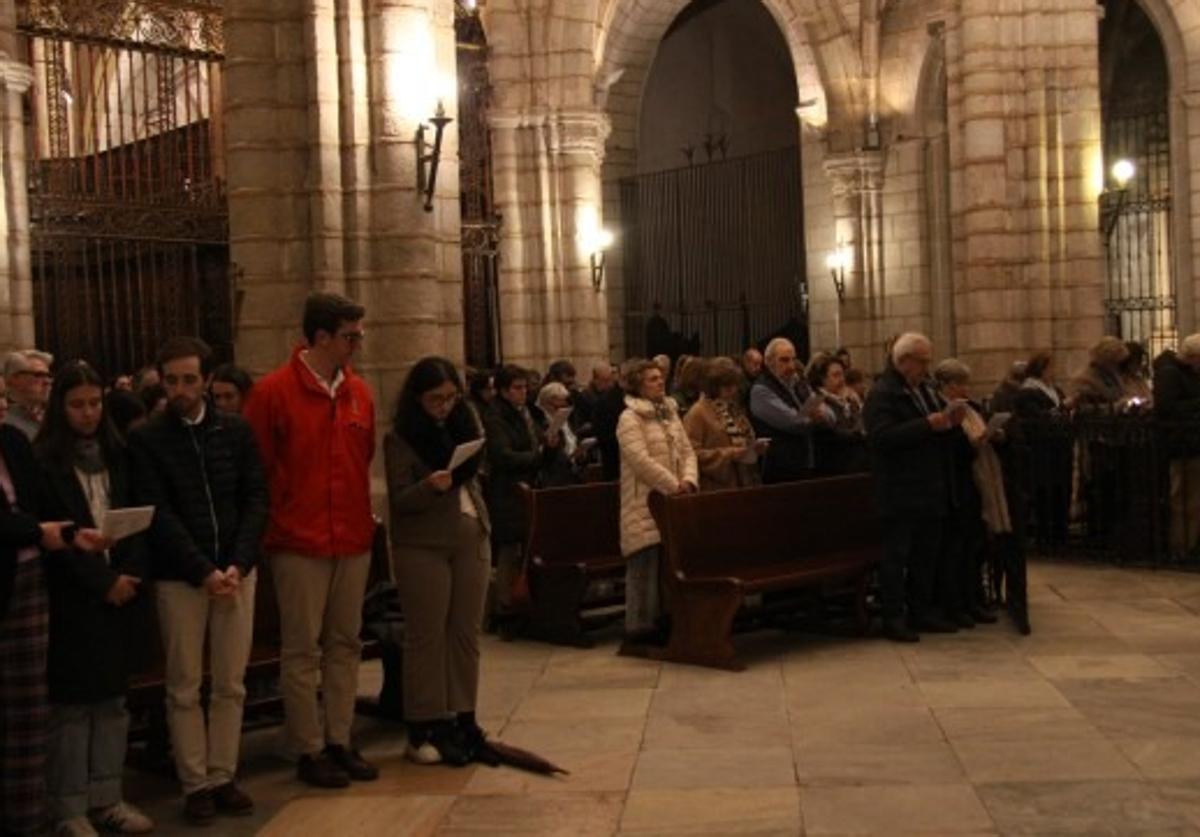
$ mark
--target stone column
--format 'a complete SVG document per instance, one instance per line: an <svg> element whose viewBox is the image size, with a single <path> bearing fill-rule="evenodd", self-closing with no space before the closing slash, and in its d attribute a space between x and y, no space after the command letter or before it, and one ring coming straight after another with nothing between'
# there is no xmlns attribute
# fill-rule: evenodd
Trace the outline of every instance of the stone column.
<svg viewBox="0 0 1200 837"><path fill-rule="evenodd" d="M1060 375L1066 376L1084 364L1087 348L1102 333L1103 262L1098 223L1098 202L1101 128L1098 75L1096 5L1090 0L1061 0L1051 6L1038 0L1012 0L1001 5L987 0L963 0L958 13L947 18L947 50L955 240L958 340L961 356L974 366L977 383L988 386L1002 378L1010 362L1042 347L1056 351Z"/></svg>
<svg viewBox="0 0 1200 837"><path fill-rule="evenodd" d="M500 306L504 361L541 367L557 357L572 359L582 369L608 356L608 313L605 292L592 287L590 260L580 239L584 230L604 225L600 167L609 124L606 116L597 110L529 110L518 112L496 112L491 115L496 202L504 221L501 230Z"/></svg>
<svg viewBox="0 0 1200 837"><path fill-rule="evenodd" d="M23 104L33 80L32 68L0 52L0 230L4 231L5 251L0 261L0 350L33 347L35 340L32 295L26 144Z"/></svg>
<svg viewBox="0 0 1200 837"><path fill-rule="evenodd" d="M832 190L835 239L829 249L812 252L810 256L824 266L827 256L839 247L850 256L845 271L845 297L833 311L836 324L833 343L848 347L852 354L862 358L873 354L886 336L879 333L885 309L886 282L883 261L883 223L881 194L883 183L884 158L879 151L861 151L825 157L824 169ZM825 311L836 298L833 279L826 268L824 281L809 290L813 300ZM865 368L873 368L874 364L862 363Z"/></svg>

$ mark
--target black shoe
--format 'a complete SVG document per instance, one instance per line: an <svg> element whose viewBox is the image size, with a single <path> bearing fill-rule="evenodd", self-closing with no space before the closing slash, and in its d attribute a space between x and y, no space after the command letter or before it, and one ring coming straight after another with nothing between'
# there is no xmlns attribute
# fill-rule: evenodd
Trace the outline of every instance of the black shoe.
<svg viewBox="0 0 1200 837"><path fill-rule="evenodd" d="M920 641L919 635L914 631L910 629L903 618L884 620L883 627L883 636L892 641L904 643L915 643Z"/></svg>
<svg viewBox="0 0 1200 837"><path fill-rule="evenodd" d="M1031 627L1027 611L1023 609L1013 609L1010 614L1016 627L1020 634L1027 636L1031 634Z"/></svg>
<svg viewBox="0 0 1200 837"><path fill-rule="evenodd" d="M474 712L458 713L455 723L460 747L471 760L493 767L500 766L500 759L494 750L489 746L485 734L476 722Z"/></svg>
<svg viewBox="0 0 1200 837"><path fill-rule="evenodd" d="M325 750L325 755L354 781L373 781L377 779L379 774L377 768L362 758L361 754L356 750L339 745L328 745Z"/></svg>
<svg viewBox="0 0 1200 837"><path fill-rule="evenodd" d="M191 825L207 825L215 819L216 813L216 807L212 790L208 788L186 795L184 802L184 817Z"/></svg>
<svg viewBox="0 0 1200 837"><path fill-rule="evenodd" d="M929 616L915 620L913 626L919 633L944 633L948 634L957 633L958 629L955 624L939 617Z"/></svg>
<svg viewBox="0 0 1200 837"><path fill-rule="evenodd" d="M963 612L951 614L948 620L957 627L963 629L975 629L975 621L970 614Z"/></svg>
<svg viewBox="0 0 1200 837"><path fill-rule="evenodd" d="M340 789L349 786L350 778L346 771L336 763L324 752L315 756L310 754L302 755L299 760L297 770L297 775L299 779L313 787L331 789Z"/></svg>
<svg viewBox="0 0 1200 837"><path fill-rule="evenodd" d="M254 801L231 781L213 789L212 795L217 813L229 816L246 816L252 814L254 809Z"/></svg>
<svg viewBox="0 0 1200 837"><path fill-rule="evenodd" d="M970 611L970 617L978 624L995 624L998 620L997 616L992 612L981 607L976 607Z"/></svg>
<svg viewBox="0 0 1200 837"><path fill-rule="evenodd" d="M442 763L452 766L459 767L465 766L473 761L473 755L465 748L462 734L456 722L448 720L434 724L428 735L428 740L439 753Z"/></svg>

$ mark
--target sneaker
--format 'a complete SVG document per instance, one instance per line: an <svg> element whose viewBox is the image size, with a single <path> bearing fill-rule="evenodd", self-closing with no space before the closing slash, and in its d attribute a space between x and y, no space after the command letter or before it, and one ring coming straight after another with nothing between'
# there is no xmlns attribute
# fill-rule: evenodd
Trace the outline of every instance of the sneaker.
<svg viewBox="0 0 1200 837"><path fill-rule="evenodd" d="M377 779L379 774L377 768L365 760L357 750L339 745L328 745L325 750L325 755L354 781L372 781Z"/></svg>
<svg viewBox="0 0 1200 837"><path fill-rule="evenodd" d="M429 765L442 763L459 767L464 766L472 761L470 755L465 752L459 731L456 724L450 721L410 724L406 752L408 758L418 764Z"/></svg>
<svg viewBox="0 0 1200 837"><path fill-rule="evenodd" d="M78 816L63 821L58 824L54 831L55 837L98 837L98 832L87 816Z"/></svg>
<svg viewBox="0 0 1200 837"><path fill-rule="evenodd" d="M99 828L109 831L124 834L145 834L154 830L156 824L146 814L136 807L124 801L90 813L91 821Z"/></svg>
<svg viewBox="0 0 1200 837"><path fill-rule="evenodd" d="M427 740L417 742L410 737L407 744L405 754L410 761L422 765L436 765L442 762L441 755L431 742Z"/></svg>
<svg viewBox="0 0 1200 837"><path fill-rule="evenodd" d="M254 807L253 800L240 789L232 780L211 790L217 812L223 815L232 816L245 816L253 813Z"/></svg>
<svg viewBox="0 0 1200 837"><path fill-rule="evenodd" d="M184 817L190 823L198 825L204 825L212 822L216 815L215 803L211 789L207 788L186 795L184 802Z"/></svg>
<svg viewBox="0 0 1200 837"><path fill-rule="evenodd" d="M339 789L347 787L350 783L350 776L324 752L316 755L307 754L300 757L297 768L297 775L300 780L314 787L329 789Z"/></svg>

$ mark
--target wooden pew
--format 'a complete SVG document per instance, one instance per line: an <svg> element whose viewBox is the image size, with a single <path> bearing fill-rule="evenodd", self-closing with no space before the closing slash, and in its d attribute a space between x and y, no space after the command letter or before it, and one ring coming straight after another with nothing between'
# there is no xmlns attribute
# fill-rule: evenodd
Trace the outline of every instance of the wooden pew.
<svg viewBox="0 0 1200 837"><path fill-rule="evenodd" d="M553 643L584 647L591 647L582 613L589 584L594 580L623 578L625 562L621 554L619 539L620 515L620 491L618 482L601 482L568 487L532 490L526 485L519 486L527 520L526 568L530 591L530 606L521 632L525 635ZM623 604L623 596L594 604Z"/></svg>
<svg viewBox="0 0 1200 837"><path fill-rule="evenodd" d="M664 593L671 618L671 634L663 659L735 670L743 669L731 640L735 619L749 594L801 589L850 582L856 586L856 614L860 630L866 630L865 594L869 572L883 558L882 525L875 509L869 474L669 497L652 493L649 506L661 533Z"/></svg>
<svg viewBox="0 0 1200 837"><path fill-rule="evenodd" d="M147 757L138 761L155 769L168 765L169 740L165 711L165 660L155 607L151 607L143 639L145 656L151 662L132 677L127 695L127 704L136 721L130 737L147 742ZM282 702L275 684L279 674L280 650L279 610L268 558L258 563L252 648L245 676L247 691L245 713L248 718L258 712L278 710ZM367 589L371 589L379 581L392 578L391 562L387 544L386 527L377 519ZM375 642L364 642L363 659L373 659L380 654ZM206 653L203 695L208 692L208 658Z"/></svg>

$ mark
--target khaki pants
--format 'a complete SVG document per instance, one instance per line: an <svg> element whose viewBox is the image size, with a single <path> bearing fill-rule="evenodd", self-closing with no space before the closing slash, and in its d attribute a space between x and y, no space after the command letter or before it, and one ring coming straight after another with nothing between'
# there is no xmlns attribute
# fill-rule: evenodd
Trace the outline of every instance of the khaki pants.
<svg viewBox="0 0 1200 837"><path fill-rule="evenodd" d="M159 623L165 649L167 712L177 771L185 794L231 782L236 775L245 695L244 676L252 644L255 595L257 572L250 572L233 596L213 598L204 590L181 581L160 581L155 586ZM207 731L200 695L206 634L208 640L211 680Z"/></svg>
<svg viewBox="0 0 1200 837"><path fill-rule="evenodd" d="M403 682L405 716L407 721L424 722L448 718L455 713L475 710L479 678L479 637L490 572L490 550L488 536L477 518L460 514L455 546L445 549L400 548L396 555L396 568L405 621Z"/></svg>
<svg viewBox="0 0 1200 837"><path fill-rule="evenodd" d="M1195 548L1200 537L1200 456L1170 462L1170 508L1171 514L1170 537L1170 546L1172 553L1178 556L1185 555Z"/></svg>
<svg viewBox="0 0 1200 837"><path fill-rule="evenodd" d="M298 753L311 755L321 752L327 744L349 746L357 693L357 681L362 645L360 638L362 609L370 565L370 553L341 557L313 557L277 552L270 559L280 610L281 654L281 681L288 738ZM322 692L324 722L318 700L318 687Z"/></svg>

